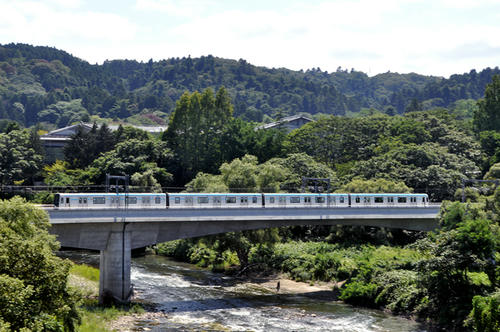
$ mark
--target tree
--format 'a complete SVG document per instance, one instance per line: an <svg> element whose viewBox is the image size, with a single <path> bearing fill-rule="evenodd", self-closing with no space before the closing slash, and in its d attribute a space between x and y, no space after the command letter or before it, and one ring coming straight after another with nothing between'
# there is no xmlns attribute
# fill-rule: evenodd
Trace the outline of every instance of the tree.
<svg viewBox="0 0 500 332"><path fill-rule="evenodd" d="M73 331L79 318L76 308L76 298L67 285L70 262L56 257L53 253L59 246L54 237L48 234L49 223L47 215L44 211L36 208L19 197L15 197L9 201L0 200L0 266L0 328L10 325L10 329L15 330L54 331Z"/></svg>
<svg viewBox="0 0 500 332"><path fill-rule="evenodd" d="M492 82L486 86L485 97L478 101L478 109L474 111L473 122L474 128L477 133L488 130L500 131L500 75L496 75L492 77Z"/></svg>
<svg viewBox="0 0 500 332"><path fill-rule="evenodd" d="M212 89L207 89L201 94L195 91L193 94L185 93L181 96L171 117L168 129L162 136L162 140L166 141L169 148L173 151L180 163L181 177L184 181L192 179L199 171L210 172L216 171L223 161L223 155L221 151L221 145L227 144L223 140L224 136L222 134L225 127L231 120L233 111L229 96L224 88L220 88L214 98Z"/></svg>
<svg viewBox="0 0 500 332"><path fill-rule="evenodd" d="M138 139L131 139L117 144L113 150L104 153L91 164L89 171L93 174L94 182L98 183L104 180L105 174L110 174L135 175L134 180L135 184L142 185L150 185L158 189L158 184L165 187L172 179L172 175L166 170L172 162L173 156L171 152L167 147L165 142L153 139L142 140Z"/></svg>
<svg viewBox="0 0 500 332"><path fill-rule="evenodd" d="M28 130L13 130L6 134L0 133L0 184L6 185L13 184L28 183L33 180L33 176L40 170L43 159L42 155L38 154L33 145L33 138Z"/></svg>

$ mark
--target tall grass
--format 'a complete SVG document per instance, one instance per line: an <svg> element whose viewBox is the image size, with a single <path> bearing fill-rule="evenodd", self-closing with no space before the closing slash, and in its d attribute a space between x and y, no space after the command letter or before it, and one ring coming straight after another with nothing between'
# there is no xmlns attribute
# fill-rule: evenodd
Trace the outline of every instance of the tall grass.
<svg viewBox="0 0 500 332"><path fill-rule="evenodd" d="M91 281L98 282L99 282L99 269L83 264L75 264L70 268L70 273L84 278Z"/></svg>

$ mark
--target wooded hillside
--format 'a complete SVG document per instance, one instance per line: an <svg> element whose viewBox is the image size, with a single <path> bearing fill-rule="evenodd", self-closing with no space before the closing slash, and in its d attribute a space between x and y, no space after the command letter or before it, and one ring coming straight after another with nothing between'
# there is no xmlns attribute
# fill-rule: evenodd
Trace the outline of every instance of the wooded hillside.
<svg viewBox="0 0 500 332"><path fill-rule="evenodd" d="M348 115L372 108L391 115L408 111L439 107L453 108L469 99L477 99L482 97L487 83L491 82L492 75L500 73L498 67L454 75L447 79L415 74L384 73L371 77L362 72L338 68L336 72L329 73L317 68L304 71L294 71L282 68L276 69L253 66L243 59L233 60L218 58L210 55L197 58L174 58L158 61L139 62L132 60L115 60L93 65L63 51L48 47L33 46L24 44L0 45L0 118L15 120L28 127L40 121L59 128L79 120L88 121L94 116L113 119L123 119L136 124L165 124L168 116L175 107L175 103L185 91L201 91L207 88L218 90L221 86L225 86L235 106L234 115L248 121L260 122L298 113Z"/></svg>

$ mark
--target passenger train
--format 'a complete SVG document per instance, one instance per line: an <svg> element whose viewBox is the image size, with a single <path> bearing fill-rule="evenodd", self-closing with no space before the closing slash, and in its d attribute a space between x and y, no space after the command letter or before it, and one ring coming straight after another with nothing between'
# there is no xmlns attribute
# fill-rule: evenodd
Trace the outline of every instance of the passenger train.
<svg viewBox="0 0 500 332"><path fill-rule="evenodd" d="M141 209L166 209L201 208L294 208L299 207L322 208L349 207L353 208L360 207L426 207L429 203L428 194L388 193L315 193L187 193L70 193L59 193L55 195L54 203L55 209L107 209L118 208Z"/></svg>

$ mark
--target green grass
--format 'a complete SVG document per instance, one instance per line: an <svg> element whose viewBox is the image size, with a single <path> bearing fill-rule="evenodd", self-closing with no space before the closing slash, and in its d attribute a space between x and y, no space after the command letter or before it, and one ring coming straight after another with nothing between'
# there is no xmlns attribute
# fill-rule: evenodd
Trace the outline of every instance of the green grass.
<svg viewBox="0 0 500 332"><path fill-rule="evenodd" d="M70 268L70 273L84 278L92 281L99 282L99 269L83 264L82 265L76 264L75 264Z"/></svg>
<svg viewBox="0 0 500 332"><path fill-rule="evenodd" d="M121 316L136 313L141 313L145 312L144 308L138 304L134 304L115 307L116 306L110 307L99 306L97 298L87 298L82 300L82 305L80 306L81 324L78 326L77 331L82 332L112 332L105 325ZM84 278L92 282L99 283L99 269L85 265L74 264L70 270L70 274Z"/></svg>
<svg viewBox="0 0 500 332"><path fill-rule="evenodd" d="M81 312L82 322L78 329L79 332L107 332L112 331L106 327L107 323L116 319L121 316L134 313L141 313L145 312L142 306L135 304L129 306L111 307L105 307L99 306L97 300L91 300L86 302L86 304L81 307Z"/></svg>

